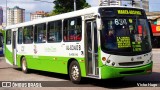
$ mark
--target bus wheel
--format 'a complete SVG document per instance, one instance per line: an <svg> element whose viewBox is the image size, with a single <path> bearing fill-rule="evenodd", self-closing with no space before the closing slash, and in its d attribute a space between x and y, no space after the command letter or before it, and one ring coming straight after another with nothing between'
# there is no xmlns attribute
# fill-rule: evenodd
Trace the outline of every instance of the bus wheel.
<svg viewBox="0 0 160 90"><path fill-rule="evenodd" d="M69 75L72 82L76 84L80 83L81 79L81 73L79 65L77 61L72 61L69 67Z"/></svg>
<svg viewBox="0 0 160 90"><path fill-rule="evenodd" d="M26 59L25 57L22 57L21 66L23 72L26 73L28 72Z"/></svg>

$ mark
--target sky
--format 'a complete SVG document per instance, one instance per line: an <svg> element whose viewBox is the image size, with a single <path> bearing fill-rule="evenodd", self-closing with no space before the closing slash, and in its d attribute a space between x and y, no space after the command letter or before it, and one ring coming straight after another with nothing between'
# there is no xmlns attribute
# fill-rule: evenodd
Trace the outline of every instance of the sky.
<svg viewBox="0 0 160 90"><path fill-rule="evenodd" d="M53 9L54 4L50 2L52 2L55 0L40 0L43 1L48 1L46 2L41 2L34 0L7 0L7 7L12 8L15 6L19 6L21 8L25 9L25 21L29 21L30 19L30 13L41 10L48 12L52 11ZM149 3L150 11L160 11L160 0L149 0ZM6 4L6 0L0 0L0 7L1 5L4 11L4 16L3 14L4 18L4 22L5 20L5 18L6 14L5 16ZM98 6L98 0L85 0L92 6Z"/></svg>

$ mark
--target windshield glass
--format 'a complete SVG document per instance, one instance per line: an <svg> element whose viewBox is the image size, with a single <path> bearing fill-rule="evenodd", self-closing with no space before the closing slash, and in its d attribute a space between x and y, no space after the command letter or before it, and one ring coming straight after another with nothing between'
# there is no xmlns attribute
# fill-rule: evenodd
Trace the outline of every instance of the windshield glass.
<svg viewBox="0 0 160 90"><path fill-rule="evenodd" d="M136 18L102 18L103 28L101 32L101 42L102 50L108 52L118 52L116 51L128 53L129 52L148 52L151 50L151 45L150 34L147 20L146 19Z"/></svg>

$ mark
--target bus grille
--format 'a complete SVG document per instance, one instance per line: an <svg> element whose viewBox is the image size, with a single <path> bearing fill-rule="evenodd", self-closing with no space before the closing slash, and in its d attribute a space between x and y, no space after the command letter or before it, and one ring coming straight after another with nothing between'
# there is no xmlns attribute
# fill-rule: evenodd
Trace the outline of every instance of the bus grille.
<svg viewBox="0 0 160 90"><path fill-rule="evenodd" d="M144 61L140 61L136 62L127 62L119 63L120 66L127 66L138 65L143 64Z"/></svg>

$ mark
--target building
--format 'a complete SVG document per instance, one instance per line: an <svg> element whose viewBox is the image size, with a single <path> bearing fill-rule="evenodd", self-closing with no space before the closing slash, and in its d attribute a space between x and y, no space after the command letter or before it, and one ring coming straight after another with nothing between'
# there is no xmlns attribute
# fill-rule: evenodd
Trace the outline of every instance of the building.
<svg viewBox="0 0 160 90"><path fill-rule="evenodd" d="M0 25L2 25L3 21L3 10L1 6L0 8Z"/></svg>
<svg viewBox="0 0 160 90"><path fill-rule="evenodd" d="M48 13L43 11L37 11L35 12L30 14L30 17L31 21L35 19L39 19L47 16Z"/></svg>
<svg viewBox="0 0 160 90"><path fill-rule="evenodd" d="M160 25L160 12L147 12L147 14L146 12L147 16L148 20L152 23L150 24L159 25Z"/></svg>
<svg viewBox="0 0 160 90"><path fill-rule="evenodd" d="M17 6L13 7L15 8L7 8L7 26L10 25L11 25L24 22L25 20L25 9L20 8Z"/></svg>
<svg viewBox="0 0 160 90"><path fill-rule="evenodd" d="M149 12L149 0L135 0L134 8L135 7L139 7L143 8L146 12Z"/></svg>
<svg viewBox="0 0 160 90"><path fill-rule="evenodd" d="M99 6L108 6L119 5L120 6L122 1L120 0L99 0Z"/></svg>

